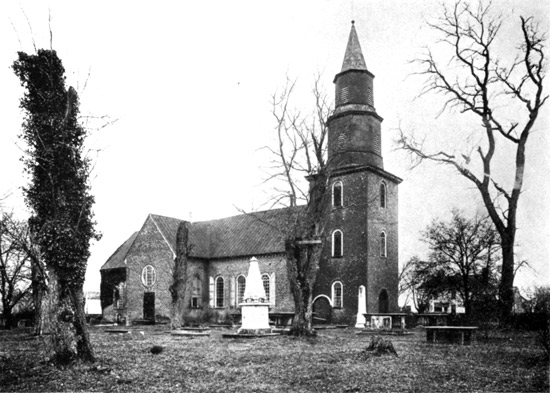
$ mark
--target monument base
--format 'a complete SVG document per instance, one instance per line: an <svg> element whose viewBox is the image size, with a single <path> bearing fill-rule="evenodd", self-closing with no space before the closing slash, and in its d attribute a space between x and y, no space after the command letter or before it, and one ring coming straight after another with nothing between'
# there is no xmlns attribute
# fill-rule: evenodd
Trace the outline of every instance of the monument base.
<svg viewBox="0 0 550 393"><path fill-rule="evenodd" d="M255 303L241 303L241 327L238 332L264 332L271 333L271 328L269 324L269 304L267 303L253 302Z"/></svg>

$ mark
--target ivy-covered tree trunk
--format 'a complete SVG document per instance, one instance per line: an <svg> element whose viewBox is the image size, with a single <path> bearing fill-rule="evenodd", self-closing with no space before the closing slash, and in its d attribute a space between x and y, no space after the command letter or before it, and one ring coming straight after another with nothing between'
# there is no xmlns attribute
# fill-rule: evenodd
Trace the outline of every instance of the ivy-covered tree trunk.
<svg viewBox="0 0 550 393"><path fill-rule="evenodd" d="M63 65L54 50L40 50L32 55L20 52L12 68L26 90L20 106L26 113L21 136L27 146L24 162L30 181L25 191L27 205L32 211L29 226L38 248L38 253L46 268L46 278L47 288L43 301L44 330L49 333L48 341L54 359L63 364L75 360L94 361L95 357L88 335L84 312L83 287L91 239L99 239L99 234L95 231L92 208L94 201L88 182L90 163L83 155L84 142L88 132L78 124L78 96L73 87L66 89Z"/></svg>
<svg viewBox="0 0 550 393"><path fill-rule="evenodd" d="M187 222L183 222L179 224L176 237L176 257L174 262L173 281L169 289L171 294L172 301L171 310L171 329L177 329L181 327L185 324L185 317L189 311L189 304L188 265L188 259L190 248L188 243L189 231Z"/></svg>
<svg viewBox="0 0 550 393"><path fill-rule="evenodd" d="M312 303L313 297L313 289L321 255L322 249L322 242L317 240L309 241L302 241L295 239L287 240L285 247L287 256L286 263L291 291L293 295L295 312L291 333L300 336L308 336L315 335L312 327L313 307Z"/></svg>
<svg viewBox="0 0 550 393"><path fill-rule="evenodd" d="M285 244L287 271L294 300L295 312L291 333L300 336L310 336L315 334L312 328L313 306L313 290L323 249L324 229L326 217L325 211L327 206L327 176L323 169L315 175L309 177L310 183L309 199L303 216L298 218L298 225L287 237Z"/></svg>
<svg viewBox="0 0 550 393"><path fill-rule="evenodd" d="M71 362L76 356L76 340L72 325L73 316L71 304L68 297L61 296L61 290L58 277L52 269L48 269L48 288L43 297L42 307L44 328L47 337L46 342L53 351L53 360L59 364L66 364Z"/></svg>
<svg viewBox="0 0 550 393"><path fill-rule="evenodd" d="M35 335L42 335L44 331L44 319L45 315L42 308L43 301L47 288L45 284L43 274L39 272L36 266L33 263L31 266L31 282L32 296L34 308L34 331Z"/></svg>

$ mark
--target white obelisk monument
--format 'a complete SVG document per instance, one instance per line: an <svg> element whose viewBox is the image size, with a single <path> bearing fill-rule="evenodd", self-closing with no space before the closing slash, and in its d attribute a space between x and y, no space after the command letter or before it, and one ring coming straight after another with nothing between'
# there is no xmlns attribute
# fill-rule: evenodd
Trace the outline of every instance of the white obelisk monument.
<svg viewBox="0 0 550 393"><path fill-rule="evenodd" d="M269 305L262 280L257 258L250 258L249 267L243 299L243 302L238 305L241 307L242 323L238 333L268 333L272 331L269 325Z"/></svg>

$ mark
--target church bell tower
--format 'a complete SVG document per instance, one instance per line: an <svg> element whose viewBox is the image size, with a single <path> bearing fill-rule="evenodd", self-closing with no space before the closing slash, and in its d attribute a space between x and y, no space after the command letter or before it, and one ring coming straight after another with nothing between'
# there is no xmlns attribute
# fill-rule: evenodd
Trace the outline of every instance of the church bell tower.
<svg viewBox="0 0 550 393"><path fill-rule="evenodd" d="M383 120L377 113L374 104L374 76L367 68L355 26L353 21L341 70L335 77L335 111L327 121L328 131L328 174L330 181L331 197L323 258L321 259L314 294L314 310L337 323L352 323L358 313L359 295L369 314L384 313L394 313L398 311L398 185L401 179L384 170L381 145L381 124Z"/></svg>

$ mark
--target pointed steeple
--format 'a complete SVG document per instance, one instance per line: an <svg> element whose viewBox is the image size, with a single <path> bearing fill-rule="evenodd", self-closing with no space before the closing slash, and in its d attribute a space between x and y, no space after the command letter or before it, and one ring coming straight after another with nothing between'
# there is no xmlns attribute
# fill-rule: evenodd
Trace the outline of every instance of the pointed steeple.
<svg viewBox="0 0 550 393"><path fill-rule="evenodd" d="M352 21L352 25L345 54L341 72L349 70L367 70L366 64L361 48L360 44L354 24L354 21Z"/></svg>
<svg viewBox="0 0 550 393"><path fill-rule="evenodd" d="M328 152L328 158L334 169L362 166L366 165L383 169L383 162L381 154L381 123L383 119L377 114L374 105L373 81L375 76L367 69L355 27L353 21L347 45L341 72L336 75L334 80L335 86L335 109L332 115L328 120L329 129Z"/></svg>

